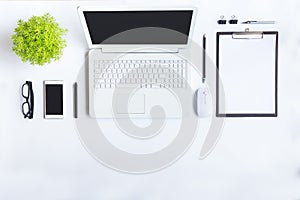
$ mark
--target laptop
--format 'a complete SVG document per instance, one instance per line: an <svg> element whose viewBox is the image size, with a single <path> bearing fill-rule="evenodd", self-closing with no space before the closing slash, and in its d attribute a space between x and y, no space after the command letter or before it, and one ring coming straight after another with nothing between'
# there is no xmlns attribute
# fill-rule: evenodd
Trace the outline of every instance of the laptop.
<svg viewBox="0 0 300 200"><path fill-rule="evenodd" d="M93 118L178 118L182 117L181 101L176 96L177 91L186 91L189 78L189 65L187 59L180 56L180 52L188 49L195 19L196 13L196 8L160 8L156 9L150 8L118 8L88 7L78 7L78 11L88 45L89 49L88 57L89 107L89 115Z"/></svg>

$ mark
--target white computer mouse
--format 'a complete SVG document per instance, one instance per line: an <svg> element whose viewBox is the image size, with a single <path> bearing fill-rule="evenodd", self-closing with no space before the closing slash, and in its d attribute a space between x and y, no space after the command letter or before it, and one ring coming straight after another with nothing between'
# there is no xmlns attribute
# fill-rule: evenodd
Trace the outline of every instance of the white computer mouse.
<svg viewBox="0 0 300 200"><path fill-rule="evenodd" d="M211 102L210 104L211 98L210 100L208 86L205 84L201 84L200 88L196 91L197 105L197 115L200 117L209 117L211 114Z"/></svg>

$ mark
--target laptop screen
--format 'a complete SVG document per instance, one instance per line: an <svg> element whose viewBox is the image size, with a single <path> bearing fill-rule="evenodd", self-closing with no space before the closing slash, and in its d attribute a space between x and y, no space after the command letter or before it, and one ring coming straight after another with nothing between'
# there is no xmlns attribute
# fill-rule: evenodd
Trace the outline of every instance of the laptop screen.
<svg viewBox="0 0 300 200"><path fill-rule="evenodd" d="M173 10L171 11L85 11L83 12L91 39L92 44L152 44L158 45L169 44L180 44L182 45L187 44L189 35L193 11L193 10Z"/></svg>

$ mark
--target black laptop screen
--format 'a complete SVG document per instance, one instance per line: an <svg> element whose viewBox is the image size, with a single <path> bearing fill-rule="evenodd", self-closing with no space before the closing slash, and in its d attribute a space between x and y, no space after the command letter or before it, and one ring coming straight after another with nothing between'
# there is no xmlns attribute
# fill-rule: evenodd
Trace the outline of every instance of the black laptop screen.
<svg viewBox="0 0 300 200"><path fill-rule="evenodd" d="M173 11L85 11L83 12L91 39L93 44L187 44L189 35L193 11L191 10L175 10Z"/></svg>

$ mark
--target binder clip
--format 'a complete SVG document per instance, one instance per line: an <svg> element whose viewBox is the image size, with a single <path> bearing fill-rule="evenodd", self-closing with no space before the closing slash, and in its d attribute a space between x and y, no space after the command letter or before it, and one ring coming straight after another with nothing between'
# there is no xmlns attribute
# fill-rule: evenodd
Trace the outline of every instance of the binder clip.
<svg viewBox="0 0 300 200"><path fill-rule="evenodd" d="M237 24L238 22L238 21L235 16L236 15L232 15L230 21L229 19L229 24Z"/></svg>
<svg viewBox="0 0 300 200"><path fill-rule="evenodd" d="M220 20L217 21L218 24L223 24L221 25L226 24L226 19L225 21L223 14L221 17L220 15Z"/></svg>

